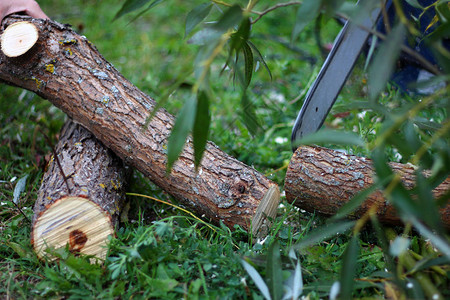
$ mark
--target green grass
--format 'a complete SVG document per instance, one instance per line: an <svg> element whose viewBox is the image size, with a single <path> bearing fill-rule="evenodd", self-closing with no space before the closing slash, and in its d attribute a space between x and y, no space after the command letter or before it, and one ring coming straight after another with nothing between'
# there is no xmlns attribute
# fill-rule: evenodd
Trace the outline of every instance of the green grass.
<svg viewBox="0 0 450 300"><path fill-rule="evenodd" d="M281 280L286 279L294 272L298 258L302 266L303 295L313 299L328 298L333 285L340 279L343 267L351 261L345 254L355 235L358 255L354 257L355 269L354 298L383 298L393 294L395 284L399 285L399 292L410 298L420 295L426 285L408 290L407 283L420 283L419 275L423 275L446 297L450 297L448 276L450 271L448 260L442 260L442 251L435 251L429 242L408 227L388 231L389 240L404 233L410 242L410 250L416 263L413 269L396 257L392 265L387 248L376 231L380 227L368 225L356 232L345 231L310 246L296 249L294 259L288 250L329 220L290 206L283 198L270 234L266 240L253 243L255 239L238 227L234 231L217 224L210 228L171 207L129 196L130 208L127 222L121 223L117 230L117 237L110 241L109 254L104 264L89 264L87 257L75 257L62 248L57 253L61 258L58 264L38 260L31 248L29 239L33 205L46 164L66 116L48 102L27 91L0 84L0 297L5 298L110 298L263 299L262 294L242 265L241 259L249 261L263 277L273 278L273 271L268 266L269 262L279 262ZM262 66L255 72L249 94L255 105L261 128L255 136L250 135L239 113L240 89L227 74L218 76L226 58L224 54L212 65L211 84L215 96L211 101L212 124L209 138L226 152L260 171L283 187L286 166L292 154L289 139L292 126L303 100L292 101L309 88L308 82L314 77L324 60L315 42L313 26L307 27L293 46L299 48L294 51L288 49L296 9L285 8L267 15L253 27L252 40L264 55L273 75L272 82ZM134 22L131 15L111 21L124 1L60 1L40 0L40 5L51 18L63 23L69 23L80 33L86 36L121 73L138 87L158 101L178 78L184 78L184 84L170 95L165 107L172 114L178 113L196 80L191 72L198 46L188 44L184 36L184 17L195 5L189 1L170 1L160 4ZM371 109L355 107L367 98L366 76L362 69L364 62L362 58L325 123L326 127L357 132L366 143L371 144L386 128L382 126L415 105L417 99L411 99L391 89L381 97L379 103L393 114L384 114ZM169 196L136 171L131 181L130 192L146 194L163 200L171 200ZM448 99L444 97L443 102L421 111L418 116L441 125L448 117L446 110ZM340 28L336 22L322 20L322 43L331 43ZM385 152L390 161L408 162L410 157L398 155L398 144L391 142ZM28 175L25 191L21 193L17 206L12 202L14 189L19 179ZM360 155L373 156L370 148L345 147L347 151ZM448 151L448 143L431 149L431 154ZM276 240L280 245L281 257L277 259L272 246ZM256 8L260 10L270 5L270 1L261 1ZM405 124L396 131L400 136L407 129ZM430 132L421 136L425 142ZM282 44L273 37L282 38Z"/></svg>

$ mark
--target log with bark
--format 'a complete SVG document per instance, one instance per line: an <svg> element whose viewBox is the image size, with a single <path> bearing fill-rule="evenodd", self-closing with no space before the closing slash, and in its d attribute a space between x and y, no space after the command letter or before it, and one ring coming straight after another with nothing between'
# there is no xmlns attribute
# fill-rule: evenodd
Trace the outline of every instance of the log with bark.
<svg viewBox="0 0 450 300"><path fill-rule="evenodd" d="M285 180L285 191L287 201L307 211L314 212L330 216L336 214L340 208L356 195L373 184L375 174L371 159L360 157L321 147L302 146L296 150L289 164ZM374 191L361 206L354 211L350 217L359 218L373 206L377 207L376 214L380 221L391 224L400 224L401 221L393 205L389 204L381 191ZM415 170L413 166L408 164L390 163L390 167L401 177L402 185L411 190L415 185ZM450 192L450 177L432 191L436 199ZM448 203L440 212L443 224L450 229L450 207Z"/></svg>
<svg viewBox="0 0 450 300"><path fill-rule="evenodd" d="M123 161L107 148L88 131L70 120L65 123L61 131L59 140L54 152L56 156L52 156L42 180L35 205L31 238L34 250L39 257L54 257L49 250L69 246L69 251L94 256L101 259L106 257L108 236L114 235L114 226L117 222L121 208L124 203L126 180L129 175L129 169L124 166Z"/></svg>
<svg viewBox="0 0 450 300"><path fill-rule="evenodd" d="M146 122L155 106L155 101L141 91L125 78L104 58L87 38L76 33L69 27L49 20L39 20L24 16L11 16L4 19L0 33L16 22L29 21L37 28L39 37L35 45L24 55L17 57L10 57L0 54L0 81L30 90L53 103L76 122L81 124L128 164L133 166L159 186L198 214L216 222L222 221L231 228L236 224L255 234L264 234L270 221L275 215L279 200L279 189L277 185L255 170L223 152L213 142L208 142L203 158L197 172L194 167L193 146L189 138L179 159L174 165L170 174L166 174L167 152L167 141L174 123L174 117L163 109L159 110L150 122Z"/></svg>

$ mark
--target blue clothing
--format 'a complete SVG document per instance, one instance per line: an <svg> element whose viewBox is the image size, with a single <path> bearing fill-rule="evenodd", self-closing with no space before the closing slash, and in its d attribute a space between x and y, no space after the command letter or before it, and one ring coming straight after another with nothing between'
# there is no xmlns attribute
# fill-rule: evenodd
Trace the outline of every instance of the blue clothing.
<svg viewBox="0 0 450 300"><path fill-rule="evenodd" d="M402 1L403 9L404 13L411 21L418 20L418 28L423 36L417 37L407 36L404 42L406 45L420 54L431 63L439 68L437 60L430 47L429 48L423 38L434 30L437 25L427 28L432 21L436 14L435 9L428 9L423 13L422 9L411 6L406 1ZM399 59L394 73L391 79L399 88L408 93L420 93L420 90L416 89L414 85L420 77L424 77L422 73L428 73L418 60L407 54L402 52ZM394 25L396 16L395 8L391 0L386 3L387 14L389 19L389 24ZM377 32L386 33L383 18L377 22ZM422 7L426 7L437 1L435 0L417 0ZM444 45L447 49L450 49L450 40L447 39L443 41ZM429 76L428 74L425 77Z"/></svg>

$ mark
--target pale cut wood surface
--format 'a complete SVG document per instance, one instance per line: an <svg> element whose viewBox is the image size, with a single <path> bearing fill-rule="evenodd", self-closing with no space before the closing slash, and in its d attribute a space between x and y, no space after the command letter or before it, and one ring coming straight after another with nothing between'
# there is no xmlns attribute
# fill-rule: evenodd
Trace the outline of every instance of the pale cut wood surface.
<svg viewBox="0 0 450 300"><path fill-rule="evenodd" d="M114 229L112 224L110 215L103 209L95 203L84 197L68 196L57 200L39 215L34 224L32 232L32 241L33 247L39 258L47 257L52 258L46 250L64 248L68 243L70 252L75 254L80 253L87 255L92 255L101 259L105 259L107 252L107 246L108 236L114 235Z"/></svg>
<svg viewBox="0 0 450 300"><path fill-rule="evenodd" d="M40 187L34 207L32 234L32 243L39 257L44 257L46 247L63 248L68 242L70 251L104 258L105 254L108 235L113 234L113 227L117 223L121 209L124 203L126 182L129 175L129 170L117 156L80 125L68 120L61 130L59 140L55 148L56 157L52 156L49 162Z"/></svg>
<svg viewBox="0 0 450 300"><path fill-rule="evenodd" d="M194 166L192 139L189 139L185 148L169 175L166 174L167 152L167 141L174 123L174 117L161 108L146 127L146 121L155 106L155 101L141 91L121 75L109 62L104 59L91 42L68 27L49 20L40 20L16 16L4 18L3 28L18 21L29 20L37 27L40 37L34 48L19 59L12 60L0 53L0 79L7 83L28 89L47 99L91 132L108 147L127 163L133 166L166 191L198 214L216 223L222 221L232 229L236 224L256 234L262 229L251 225L268 223L268 217L274 217L279 200L278 193L271 193L271 197L265 198L275 202L256 214L257 209L268 192L279 188L276 184L257 171L223 152L215 144L208 142L201 164L196 172Z"/></svg>
<svg viewBox="0 0 450 300"><path fill-rule="evenodd" d="M11 57L16 57L22 55L28 51L29 49L33 47L38 39L38 32L36 26L29 22L24 21L15 23L7 28L3 33L0 40L1 44L1 49L6 56Z"/></svg>

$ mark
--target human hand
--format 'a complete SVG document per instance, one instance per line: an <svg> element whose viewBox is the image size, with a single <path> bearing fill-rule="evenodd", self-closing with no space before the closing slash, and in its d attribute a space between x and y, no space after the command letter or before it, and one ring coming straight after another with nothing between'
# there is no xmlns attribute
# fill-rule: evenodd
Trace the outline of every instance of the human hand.
<svg viewBox="0 0 450 300"><path fill-rule="evenodd" d="M46 15L41 9L39 5L36 1L32 0L0 0L0 24L5 16L15 13L22 12L28 15L35 18L39 18L48 19Z"/></svg>

